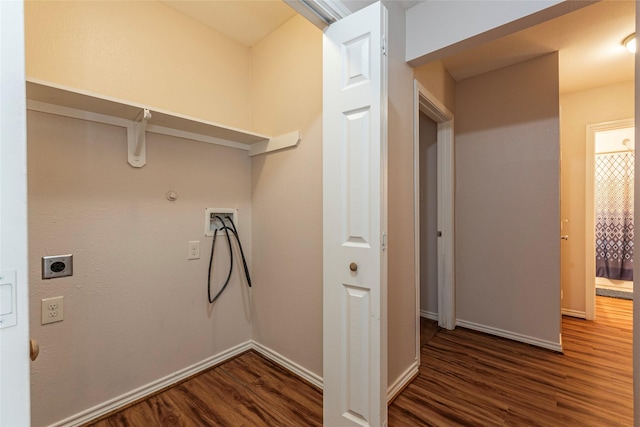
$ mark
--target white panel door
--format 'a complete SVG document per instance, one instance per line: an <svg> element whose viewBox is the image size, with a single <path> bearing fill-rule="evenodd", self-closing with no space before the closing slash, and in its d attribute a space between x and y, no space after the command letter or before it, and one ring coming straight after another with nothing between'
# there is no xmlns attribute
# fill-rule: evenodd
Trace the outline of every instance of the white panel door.
<svg viewBox="0 0 640 427"><path fill-rule="evenodd" d="M386 266L385 238L386 222L386 109L387 65L384 40L387 26L387 11L379 2L332 24L324 35L323 120L324 291L323 302L324 329L323 356L324 398L324 426L384 426L387 419Z"/></svg>
<svg viewBox="0 0 640 427"><path fill-rule="evenodd" d="M13 286L7 292L7 285L0 294L0 299L11 295L9 308L7 300L0 303L3 314L11 310L16 316L3 316L4 322L9 317L16 322L4 323L0 329L0 426L30 426L30 398L29 317L27 230L27 180L26 119L24 33L24 3L19 1L0 1L0 274L3 283L11 282Z"/></svg>

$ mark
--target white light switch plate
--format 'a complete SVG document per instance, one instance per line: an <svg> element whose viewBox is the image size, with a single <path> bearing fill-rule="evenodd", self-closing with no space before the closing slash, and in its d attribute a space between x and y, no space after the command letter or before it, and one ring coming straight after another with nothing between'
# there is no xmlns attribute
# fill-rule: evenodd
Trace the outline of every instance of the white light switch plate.
<svg viewBox="0 0 640 427"><path fill-rule="evenodd" d="M200 241L189 241L188 244L188 258L189 260L198 259L200 258Z"/></svg>
<svg viewBox="0 0 640 427"><path fill-rule="evenodd" d="M13 270L0 272L0 328L3 328L17 325L16 295L16 289L17 285L16 280L16 271Z"/></svg>

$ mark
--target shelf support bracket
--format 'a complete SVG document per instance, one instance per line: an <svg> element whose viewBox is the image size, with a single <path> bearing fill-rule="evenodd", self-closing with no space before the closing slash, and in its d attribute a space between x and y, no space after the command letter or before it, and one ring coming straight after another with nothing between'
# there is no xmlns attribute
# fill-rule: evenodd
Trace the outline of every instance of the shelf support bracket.
<svg viewBox="0 0 640 427"><path fill-rule="evenodd" d="M249 157L287 148L297 146L301 139L301 131L294 131L289 133L270 138L269 140L259 142L252 145L249 151Z"/></svg>
<svg viewBox="0 0 640 427"><path fill-rule="evenodd" d="M146 163L146 134L147 122L152 116L149 110L145 108L140 114L137 119L131 122L127 129L128 153L128 162L131 166L139 168L143 167Z"/></svg>

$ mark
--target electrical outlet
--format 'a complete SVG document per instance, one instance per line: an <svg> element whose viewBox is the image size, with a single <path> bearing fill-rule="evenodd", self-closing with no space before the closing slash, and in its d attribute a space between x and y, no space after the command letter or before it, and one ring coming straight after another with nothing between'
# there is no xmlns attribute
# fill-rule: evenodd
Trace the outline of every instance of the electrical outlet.
<svg viewBox="0 0 640 427"><path fill-rule="evenodd" d="M72 276L73 274L73 255L69 254L68 255L52 256L46 256L42 258L42 279L49 279L61 277Z"/></svg>
<svg viewBox="0 0 640 427"><path fill-rule="evenodd" d="M189 241L188 244L188 259L190 260L195 259L199 259L200 257L200 241Z"/></svg>
<svg viewBox="0 0 640 427"><path fill-rule="evenodd" d="M44 299L41 300L41 324L45 324L62 321L64 319L63 302L63 296Z"/></svg>

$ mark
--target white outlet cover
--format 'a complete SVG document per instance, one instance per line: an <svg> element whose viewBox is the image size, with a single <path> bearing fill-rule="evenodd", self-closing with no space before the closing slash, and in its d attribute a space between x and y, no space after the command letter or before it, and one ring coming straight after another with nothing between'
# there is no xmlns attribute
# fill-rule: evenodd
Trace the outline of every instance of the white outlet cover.
<svg viewBox="0 0 640 427"><path fill-rule="evenodd" d="M44 299L41 300L41 325L62 321L64 317L63 296Z"/></svg>

